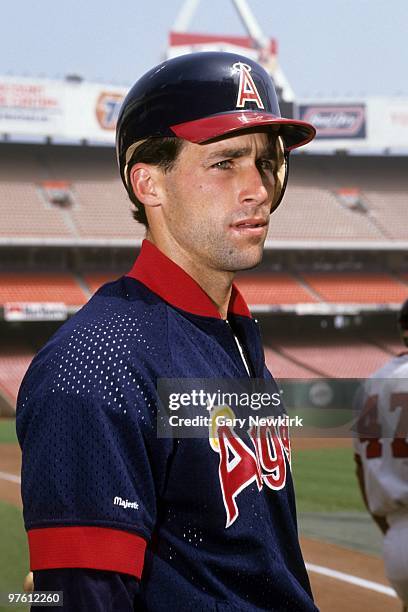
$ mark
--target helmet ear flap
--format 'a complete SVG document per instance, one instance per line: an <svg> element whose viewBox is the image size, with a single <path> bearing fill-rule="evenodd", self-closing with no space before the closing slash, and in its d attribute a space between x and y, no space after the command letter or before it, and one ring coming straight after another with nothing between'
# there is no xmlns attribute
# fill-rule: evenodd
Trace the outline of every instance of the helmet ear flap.
<svg viewBox="0 0 408 612"><path fill-rule="evenodd" d="M289 151L285 150L283 140L281 136L277 136L275 144L276 148L276 169L274 174L275 182L275 191L270 213L274 212L281 202L283 198L288 180L289 162Z"/></svg>
<svg viewBox="0 0 408 612"><path fill-rule="evenodd" d="M130 189L129 168L130 163L136 150L143 144L148 140L146 139L141 139L129 146L125 154L125 164L123 170L123 178L125 185L128 190Z"/></svg>

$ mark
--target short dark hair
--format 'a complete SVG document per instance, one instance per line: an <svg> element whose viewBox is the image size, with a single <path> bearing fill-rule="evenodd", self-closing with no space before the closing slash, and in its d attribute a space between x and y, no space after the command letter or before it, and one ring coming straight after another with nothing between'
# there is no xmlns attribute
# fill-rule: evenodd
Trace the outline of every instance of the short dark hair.
<svg viewBox="0 0 408 612"><path fill-rule="evenodd" d="M135 164L141 162L157 166L167 172L173 168L183 146L185 141L179 138L173 137L150 137L142 142L135 150L128 164L127 173L127 177L130 177L130 171ZM148 222L147 217L143 203L135 196L132 186L129 180L128 187L128 195L134 206L132 213L134 219L148 227Z"/></svg>

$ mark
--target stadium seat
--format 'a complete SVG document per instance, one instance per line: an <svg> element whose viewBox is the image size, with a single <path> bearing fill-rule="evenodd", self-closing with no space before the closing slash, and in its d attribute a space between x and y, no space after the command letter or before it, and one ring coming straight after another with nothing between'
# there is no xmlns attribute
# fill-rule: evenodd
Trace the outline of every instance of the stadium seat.
<svg viewBox="0 0 408 612"><path fill-rule="evenodd" d="M390 303L395 304L400 304L408 295L408 287L397 279L385 274L351 273L344 273L333 272L329 273L302 274L305 281L324 301L331 303L345 303L386 304Z"/></svg>
<svg viewBox="0 0 408 612"><path fill-rule="evenodd" d="M120 277L121 275L117 273L113 273L109 274L84 274L84 280L86 284L89 288L91 294L95 293L100 287L106 283L113 281Z"/></svg>
<svg viewBox="0 0 408 612"><path fill-rule="evenodd" d="M238 275L235 282L249 305L285 305L303 303L309 303L318 302L317 298L313 295L292 276L288 274L278 273L264 274Z"/></svg>
<svg viewBox="0 0 408 612"><path fill-rule="evenodd" d="M4 304L8 302L61 302L69 306L78 306L84 304L89 296L78 283L72 275L59 273L38 273L34 274L14 273L0 273L0 304Z"/></svg>
<svg viewBox="0 0 408 612"><path fill-rule="evenodd" d="M319 339L290 340L286 338L281 341L275 341L269 346L276 351L299 366L310 369L316 376L339 378L354 378L367 377L384 364L390 357L389 353L384 349L365 340L351 337L341 340L324 335Z"/></svg>

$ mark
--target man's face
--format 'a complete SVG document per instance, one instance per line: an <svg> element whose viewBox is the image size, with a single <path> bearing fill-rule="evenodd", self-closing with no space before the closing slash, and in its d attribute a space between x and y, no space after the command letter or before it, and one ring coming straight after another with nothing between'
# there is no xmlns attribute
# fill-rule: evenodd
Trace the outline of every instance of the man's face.
<svg viewBox="0 0 408 612"><path fill-rule="evenodd" d="M186 143L182 149L172 170L164 174L164 196L161 227L184 253L188 255L192 264L219 271L236 271L252 268L261 261L264 243L267 233L274 191L275 144L265 133L258 132L228 138L205 145Z"/></svg>

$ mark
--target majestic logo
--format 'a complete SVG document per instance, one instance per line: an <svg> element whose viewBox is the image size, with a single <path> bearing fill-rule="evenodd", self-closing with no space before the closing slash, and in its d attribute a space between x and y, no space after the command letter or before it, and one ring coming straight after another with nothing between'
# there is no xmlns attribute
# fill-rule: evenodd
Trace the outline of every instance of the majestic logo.
<svg viewBox="0 0 408 612"><path fill-rule="evenodd" d="M265 108L253 79L250 73L252 67L247 64L240 62L238 62L233 65L234 69L239 72L240 78L236 106L238 108L244 108L247 102L254 102L260 110Z"/></svg>
<svg viewBox="0 0 408 612"><path fill-rule="evenodd" d="M124 500L120 497L119 496L115 496L113 501L114 505L122 506L124 509L130 508L138 510L140 505L136 502L130 502L130 501L126 499Z"/></svg>
<svg viewBox="0 0 408 612"><path fill-rule="evenodd" d="M248 433L254 449L249 447L243 440L238 437L230 423L234 422L235 415L230 407L216 407L211 415L210 435L209 440L212 449L219 454L219 476L223 499L227 517L226 524L227 528L231 526L237 518L239 514L236 497L254 481L260 492L264 485L273 490L281 490L286 484L286 466L285 453L290 466L290 444L287 425L276 428L272 425L265 425L251 426Z"/></svg>

